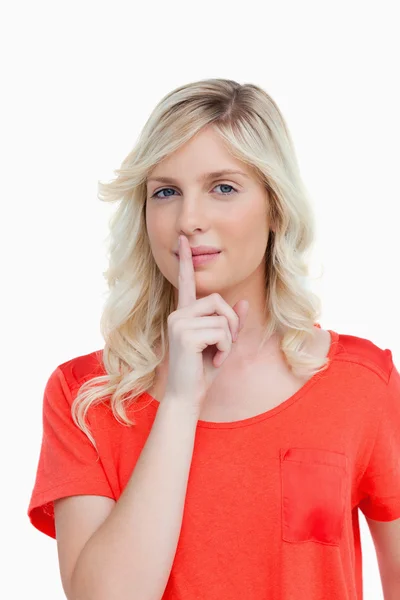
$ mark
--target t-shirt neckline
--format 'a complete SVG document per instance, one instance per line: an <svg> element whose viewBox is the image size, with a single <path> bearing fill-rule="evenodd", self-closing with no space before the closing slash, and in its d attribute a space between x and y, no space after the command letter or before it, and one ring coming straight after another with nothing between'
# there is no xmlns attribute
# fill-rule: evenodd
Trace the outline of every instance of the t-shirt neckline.
<svg viewBox="0 0 400 600"><path fill-rule="evenodd" d="M238 427L247 426L254 424L269 418L273 417L289 407L305 395L331 368L333 358L336 353L339 339L339 335L336 331L328 329L331 339L329 350L326 356L330 361L327 367L324 371L315 374L298 390L291 396L275 407L257 415L243 419L231 422L220 422L206 421L199 419L197 423L197 427L212 429L230 429ZM157 410L161 403L147 392L142 394L150 400L149 406Z"/></svg>

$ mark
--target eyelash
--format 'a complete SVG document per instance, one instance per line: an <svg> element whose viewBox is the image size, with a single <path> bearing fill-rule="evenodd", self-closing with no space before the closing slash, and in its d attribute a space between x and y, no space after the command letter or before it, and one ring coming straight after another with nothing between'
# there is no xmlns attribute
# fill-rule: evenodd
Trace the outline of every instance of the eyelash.
<svg viewBox="0 0 400 600"><path fill-rule="evenodd" d="M154 193L151 197L151 198L155 198L157 200L167 199L168 197L160 197L156 196L161 192L165 190L169 190L174 188L167 187L169 188L162 188ZM214 187L217 187L221 185L224 185L230 187L235 192L239 191L231 185L224 183L220 183L222 184L218 184ZM222 193L223 196L227 196L232 195L233 191L228 193ZM168 196L171 197L173 196Z"/></svg>

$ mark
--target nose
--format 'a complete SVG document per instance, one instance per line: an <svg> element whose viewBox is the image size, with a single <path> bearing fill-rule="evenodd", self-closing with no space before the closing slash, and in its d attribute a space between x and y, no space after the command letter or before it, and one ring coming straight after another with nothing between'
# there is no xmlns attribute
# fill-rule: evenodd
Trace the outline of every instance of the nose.
<svg viewBox="0 0 400 600"><path fill-rule="evenodd" d="M177 230L186 235L198 229L203 230L206 226L207 215L204 205L204 200L202 203L200 196L190 195L192 196L187 196L178 203L177 226Z"/></svg>

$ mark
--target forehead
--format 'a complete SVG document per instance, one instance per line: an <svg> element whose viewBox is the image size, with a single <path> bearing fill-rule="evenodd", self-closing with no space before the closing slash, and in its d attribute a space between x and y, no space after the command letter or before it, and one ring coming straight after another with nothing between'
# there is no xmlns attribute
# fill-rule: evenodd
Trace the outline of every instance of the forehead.
<svg viewBox="0 0 400 600"><path fill-rule="evenodd" d="M147 181L155 180L170 183L177 180L175 178L184 174L200 182L227 175L233 175L244 178L254 178L253 168L233 156L219 134L210 127L199 132L179 148L159 162L148 174Z"/></svg>

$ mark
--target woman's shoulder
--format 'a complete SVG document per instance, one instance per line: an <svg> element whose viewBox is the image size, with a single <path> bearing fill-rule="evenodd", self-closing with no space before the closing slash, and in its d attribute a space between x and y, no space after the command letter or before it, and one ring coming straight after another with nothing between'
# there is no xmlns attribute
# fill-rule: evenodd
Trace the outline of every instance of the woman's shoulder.
<svg viewBox="0 0 400 600"><path fill-rule="evenodd" d="M328 330L331 334L334 347L333 358L363 368L365 372L371 372L381 377L384 381L388 381L393 365L393 359L391 350L380 346L372 340L368 338L360 336Z"/></svg>
<svg viewBox="0 0 400 600"><path fill-rule="evenodd" d="M55 368L60 370L69 386L74 387L81 384L85 381L92 378L105 375L106 373L103 362L103 349L99 349L83 355L79 355L61 363Z"/></svg>

